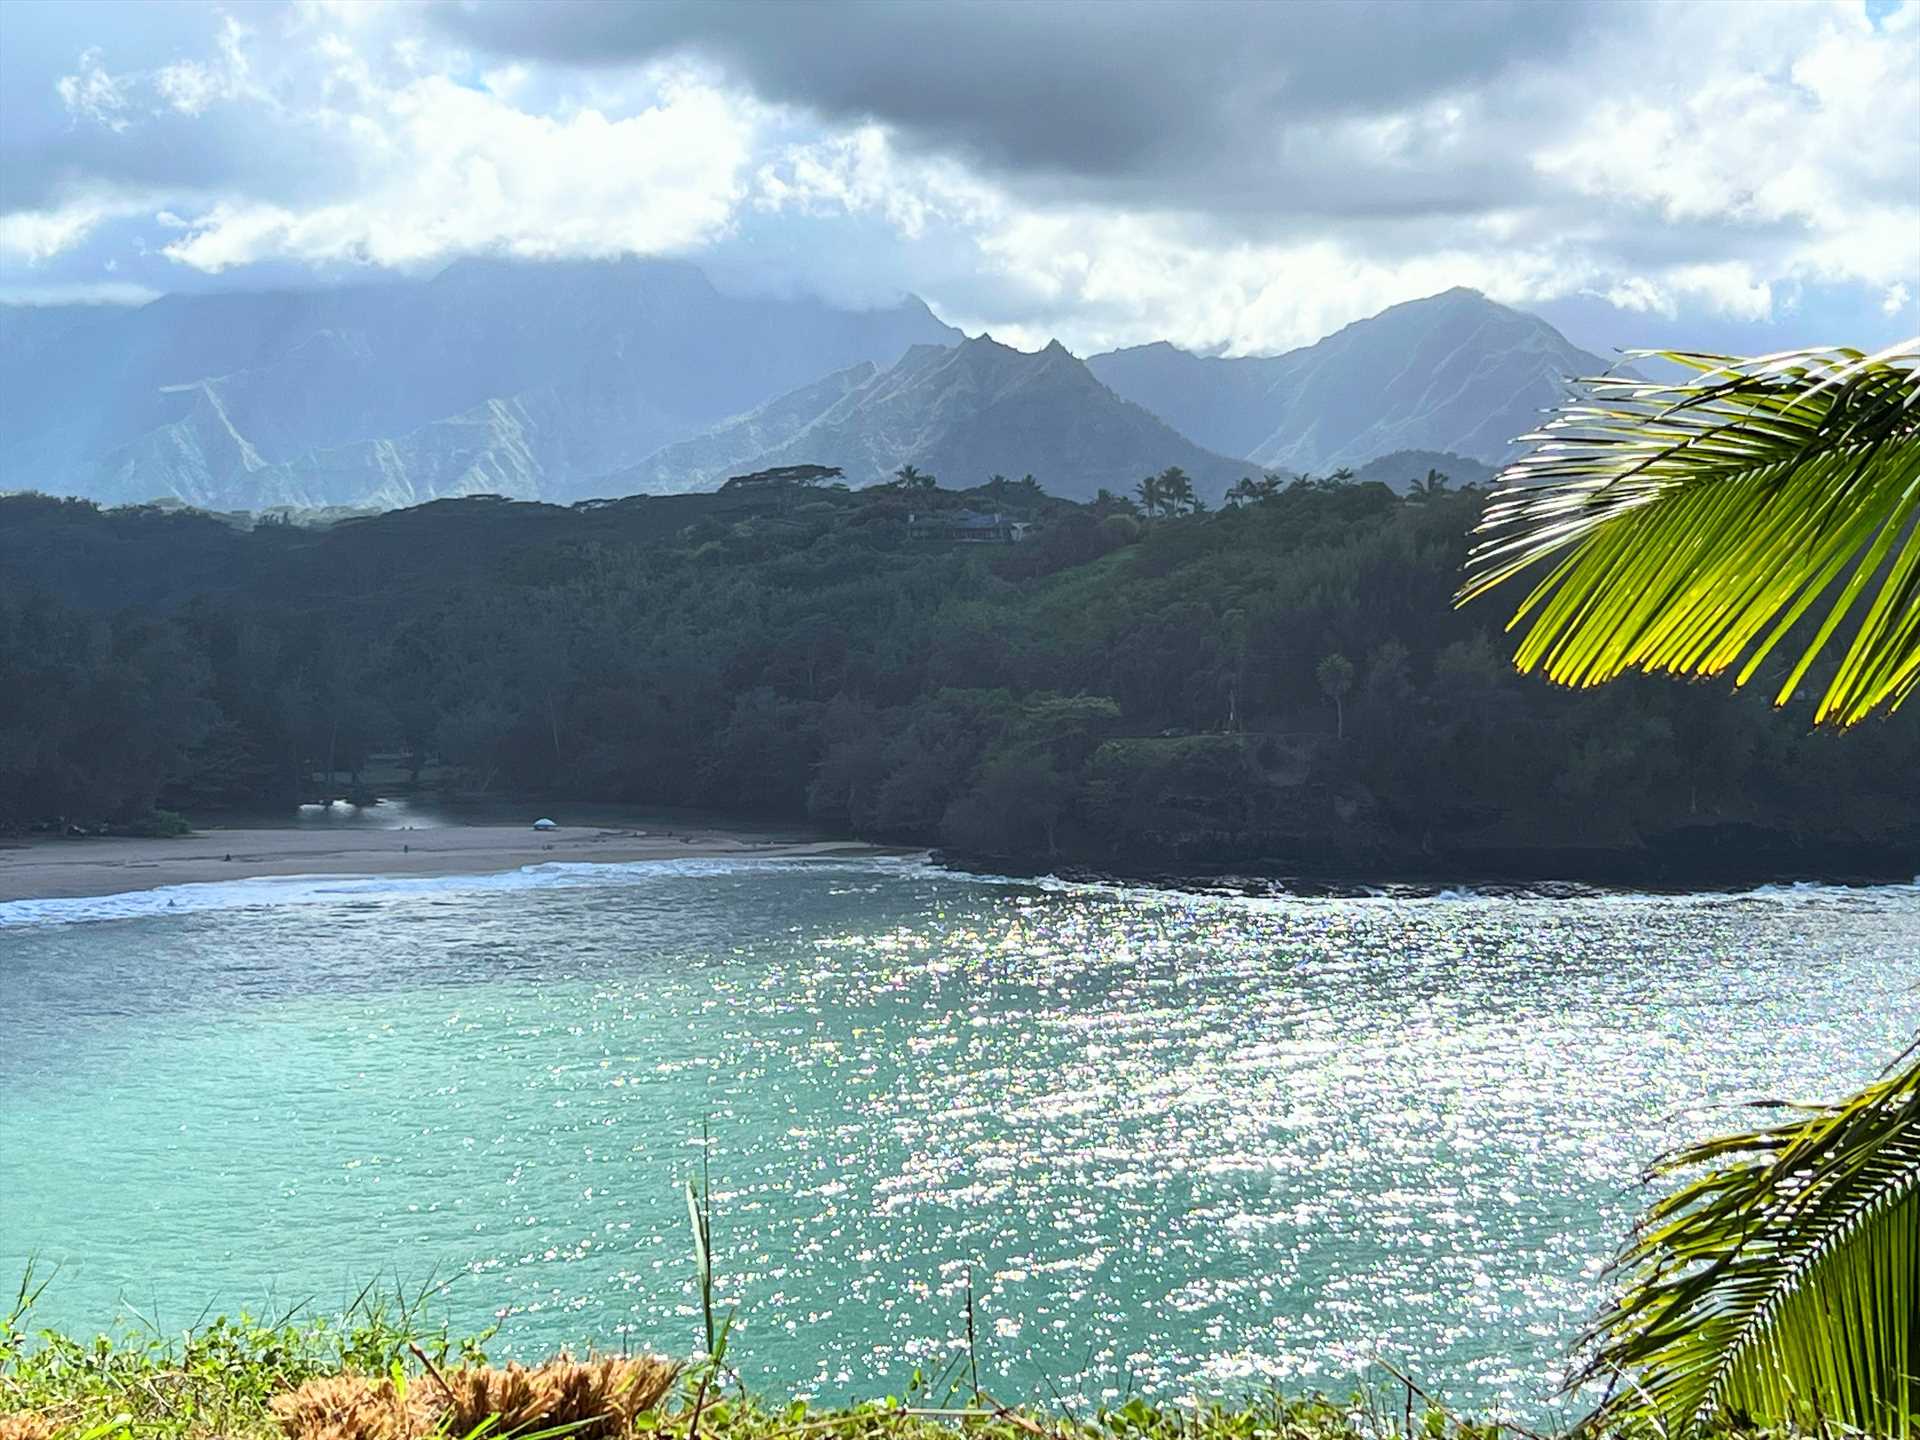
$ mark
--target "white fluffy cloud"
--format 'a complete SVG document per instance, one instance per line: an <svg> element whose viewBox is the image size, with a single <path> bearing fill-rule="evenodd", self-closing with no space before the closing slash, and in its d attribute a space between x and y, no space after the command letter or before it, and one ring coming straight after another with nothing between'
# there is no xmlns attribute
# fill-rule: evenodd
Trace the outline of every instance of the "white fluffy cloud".
<svg viewBox="0 0 1920 1440"><path fill-rule="evenodd" d="M590 108L561 117L525 113L492 94L430 74L391 91L370 89L361 109L329 120L345 144L363 144L370 172L355 193L331 202L305 206L222 200L186 223L186 233L163 249L168 258L211 273L273 257L407 267L477 251L530 258L668 253L691 249L726 225L743 193L742 176L750 155L751 122L721 92L693 82L668 82L657 104L616 120Z"/></svg>
<svg viewBox="0 0 1920 1440"><path fill-rule="evenodd" d="M543 257L686 253L787 285L919 289L950 319L1026 344L1058 336L1082 350L1155 338L1244 354L1304 343L1385 305L1464 283L1521 305L1588 297L1624 316L1776 321L1812 286L1851 287L1868 314L1903 315L1920 285L1920 0L1891 11L1843 0L1594 8L1582 22L1498 58L1452 57L1450 77L1408 89L1375 83L1351 106L1337 94L1291 112L1284 86L1228 107L1236 125L1246 103L1245 155L1193 154L1194 185L1174 183L1182 162L1147 135L1071 174L1046 155L982 157L971 120L944 144L937 105L895 126L884 85L864 119L854 63L829 107L788 90L775 102L698 46L594 65L546 52L472 51L409 5L289 0L234 16L207 9L197 50L142 57L84 45L41 88L63 127L25 157L24 201L0 210L0 286L100 284L109 259L138 272L113 284L135 288L264 265L423 267L471 252ZM978 106L998 104L991 73L978 76ZM1252 190L1220 189L1242 159Z"/></svg>
<svg viewBox="0 0 1920 1440"><path fill-rule="evenodd" d="M55 86L74 123L125 134L144 124L251 125L294 137L311 164L311 173L233 185L198 185L157 198L132 187L104 188L0 215L0 254L35 263L84 242L103 221L149 213L164 232L157 251L178 264L210 274L272 260L413 267L479 251L535 258L667 253L694 248L724 227L744 197L758 106L674 67L650 66L621 89L616 114L578 102L548 112L521 108L512 92L523 76L497 72L504 95L481 80L434 67L421 71L419 41L382 31L368 37L327 23L329 12L308 9L275 38L222 16L209 54L142 71L110 73L95 49ZM275 47L270 64L255 63L255 48ZM463 57L441 56L441 63L464 68Z"/></svg>
<svg viewBox="0 0 1920 1440"><path fill-rule="evenodd" d="M196 116L204 112L211 103L249 98L270 102L271 96L253 86L246 44L250 31L230 14L223 18L217 42L217 54L208 60L182 59L160 67L153 75L153 87L167 104L182 114Z"/></svg>
<svg viewBox="0 0 1920 1440"><path fill-rule="evenodd" d="M1577 133L1543 144L1533 156L1538 169L1587 198L1619 207L1638 224L1696 227L1724 235L1729 246L1763 237L1772 277L1889 285L1920 265L1920 6L1909 4L1875 27L1863 5L1822 0L1777 0L1748 9L1676 7L1663 14L1663 45L1637 58L1621 36L1608 67L1620 82ZM1748 267L1694 260L1677 267L1670 280L1734 314L1765 313L1767 284Z"/></svg>
<svg viewBox="0 0 1920 1440"><path fill-rule="evenodd" d="M129 126L129 83L126 78L113 76L102 66L100 50L94 48L81 53L76 72L60 77L55 86L56 93L70 114L118 133Z"/></svg>
<svg viewBox="0 0 1920 1440"><path fill-rule="evenodd" d="M140 214L146 207L139 198L130 196L93 195L73 197L53 206L0 213L0 257L10 257L32 264L52 259L80 244L106 221Z"/></svg>

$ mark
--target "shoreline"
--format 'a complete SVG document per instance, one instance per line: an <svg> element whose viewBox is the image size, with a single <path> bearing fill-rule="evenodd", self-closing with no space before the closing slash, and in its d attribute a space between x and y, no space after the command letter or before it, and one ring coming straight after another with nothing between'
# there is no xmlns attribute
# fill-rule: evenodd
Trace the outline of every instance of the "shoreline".
<svg viewBox="0 0 1920 1440"><path fill-rule="evenodd" d="M1801 888L1872 889L1920 887L1920 859L1911 858L1874 869L1821 870L1709 869L1682 872L1666 866L1622 865L1583 871L1549 865L1504 867L1464 864L1456 868L1398 866L1230 865L1174 867L1062 863L1044 865L1016 857L983 856L937 849L928 852L935 863L956 873L1035 881L1049 878L1071 883L1246 896L1250 897L1337 898L1390 895L1405 897L1464 893L1527 896L1746 894L1764 890Z"/></svg>
<svg viewBox="0 0 1920 1440"><path fill-rule="evenodd" d="M577 825L540 833L521 825L454 825L412 829L208 828L179 838L37 837L0 845L0 902L104 897L185 885L292 876L419 878L499 874L548 863L613 864L680 859L845 857L897 853L886 848L853 841L768 836L747 828L679 827L651 829Z"/></svg>
<svg viewBox="0 0 1920 1440"><path fill-rule="evenodd" d="M927 854L954 873L1250 895L1337 896L1403 892L1426 895L1456 890L1489 893L1742 893L1767 887L1804 885L1873 888L1920 883L1908 865L1794 873L1742 867L1678 873L1670 866L1462 866L1448 869L1393 866L1106 866L1026 860L888 845L746 824L682 822L647 825L581 824L540 833L523 824L453 823L391 828L213 826L173 838L36 836L0 841L0 903L110 897L181 886L263 878L372 878L421 879L492 876L549 863L623 864L688 859L851 858Z"/></svg>

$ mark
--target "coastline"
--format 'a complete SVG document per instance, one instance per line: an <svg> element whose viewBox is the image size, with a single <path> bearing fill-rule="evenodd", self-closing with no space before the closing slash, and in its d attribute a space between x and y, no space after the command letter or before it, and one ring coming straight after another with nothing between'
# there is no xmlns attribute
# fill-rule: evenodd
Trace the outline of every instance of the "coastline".
<svg viewBox="0 0 1920 1440"><path fill-rule="evenodd" d="M894 852L860 842L768 836L746 828L694 827L630 828L579 825L539 833L524 825L454 825L404 829L306 828L209 828L184 837L159 839L34 837L0 845L0 902L97 897L175 886L267 877L308 876L429 878L497 874L546 863L617 863L704 858L791 858L874 855Z"/></svg>
<svg viewBox="0 0 1920 1440"><path fill-rule="evenodd" d="M933 850L935 860L954 870L1177 888L1216 888L1250 894L1356 894L1388 886L1428 892L1456 889L1643 893L1740 892L1768 886L1819 885L1862 887L1920 885L1920 831L1879 839L1809 843L1794 835L1744 824L1702 824L1621 844L1510 843L1403 845L1383 836L1341 841L1282 836L1168 843L1133 856L1081 852L1046 858L981 854L950 847Z"/></svg>

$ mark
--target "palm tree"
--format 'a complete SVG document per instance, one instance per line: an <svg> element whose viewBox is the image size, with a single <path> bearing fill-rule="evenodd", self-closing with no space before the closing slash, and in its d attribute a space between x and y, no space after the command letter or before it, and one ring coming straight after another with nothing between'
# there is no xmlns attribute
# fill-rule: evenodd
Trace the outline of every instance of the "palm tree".
<svg viewBox="0 0 1920 1440"><path fill-rule="evenodd" d="M1920 1074L1920 1045L1906 1051L1883 1078L1837 1106L1812 1108L1776 1127L1704 1141L1661 1160L1654 1173L1663 1179L1706 1168L1651 1208L1621 1260L1628 1287L1589 1332L1590 1357L1570 1383L1610 1382L1614 1393L1583 1424L1596 1435L1648 1423L1673 1440L1696 1435L1733 1416L1818 1433L1907 1436L1920 1420Z"/></svg>
<svg viewBox="0 0 1920 1440"><path fill-rule="evenodd" d="M1876 355L1835 348L1746 360L1681 352L1640 352L1693 372L1675 384L1602 376L1530 439L1536 448L1506 470L1483 518L1461 602L1556 556L1512 621L1532 619L1515 661L1567 685L1595 685L1631 668L1713 676L1740 662L1739 685L1802 623L1776 704L1787 703L1844 623L1854 622L1813 717L1846 726L1899 706L1920 680L1920 337ZM1682 1440L1725 1420L1910 1436L1920 1401L1920 1046L1858 1095L1768 1129L1707 1141L1662 1159L1656 1177L1692 1176L1652 1208L1620 1260L1625 1288L1586 1336L1590 1354L1572 1383L1606 1379L1615 1388L1586 1424L1591 1431L1637 1427Z"/></svg>
<svg viewBox="0 0 1920 1440"><path fill-rule="evenodd" d="M1434 499L1445 493L1449 487L1450 479L1448 475L1430 467L1424 479L1417 478L1410 482L1408 498L1419 501Z"/></svg>
<svg viewBox="0 0 1920 1440"><path fill-rule="evenodd" d="M919 471L912 463L905 463L894 473L893 481L902 488L913 489L932 489L936 484L936 477Z"/></svg>
<svg viewBox="0 0 1920 1440"><path fill-rule="evenodd" d="M1536 448L1505 470L1483 517L1461 602L1483 593L1549 557L1561 557L1523 602L1512 624L1533 617L1516 655L1517 667L1575 687L1600 683L1630 668L1716 676L1739 663L1735 684L1745 684L1802 620L1824 611L1776 693L1776 705L1788 702L1845 621L1858 621L1817 706L1814 722L1850 725L1902 701L1920 680L1920 371L1920 336L1876 356L1843 349L1801 351L1753 360L1680 352L1635 352L1686 367L1694 376L1666 385L1618 375L1585 382L1587 393L1528 439Z"/></svg>
<svg viewBox="0 0 1920 1440"><path fill-rule="evenodd" d="M1249 477L1243 477L1225 493L1225 502L1228 506L1237 508L1243 505L1255 503L1264 496L1259 483Z"/></svg>
<svg viewBox="0 0 1920 1440"><path fill-rule="evenodd" d="M1171 465L1157 477L1162 503L1170 510L1197 511L1198 501L1191 479L1181 467Z"/></svg>
<svg viewBox="0 0 1920 1440"><path fill-rule="evenodd" d="M1355 666L1341 654L1335 653L1323 658L1315 668L1316 680L1321 690L1332 702L1336 711L1336 738L1344 740L1344 699L1351 690L1355 679Z"/></svg>
<svg viewBox="0 0 1920 1440"><path fill-rule="evenodd" d="M1156 515L1167 499L1162 489L1162 480L1160 476L1150 475L1138 482L1135 490L1142 510L1150 518Z"/></svg>

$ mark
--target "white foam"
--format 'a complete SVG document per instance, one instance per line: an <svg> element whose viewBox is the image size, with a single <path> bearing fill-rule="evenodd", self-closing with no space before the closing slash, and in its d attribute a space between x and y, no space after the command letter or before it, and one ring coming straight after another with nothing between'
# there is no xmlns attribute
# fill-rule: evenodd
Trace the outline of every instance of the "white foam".
<svg viewBox="0 0 1920 1440"><path fill-rule="evenodd" d="M727 857L619 862L549 862L496 873L423 877L312 875L253 877L240 880L184 884L99 896L0 901L0 929L32 925L52 925L187 915L225 910L331 904L350 901L642 884L677 877L718 876L810 866L909 874L935 870L921 857Z"/></svg>
<svg viewBox="0 0 1920 1440"><path fill-rule="evenodd" d="M0 902L0 929L175 916L239 909L334 904L349 901L646 884L672 879L816 869L900 879L1007 887L1155 903L1258 908L1329 904L1478 906L1560 898L1515 886L1484 890L1466 886L1423 892L1368 887L1359 894L1245 895L1053 876L1024 877L948 869L922 854L887 856L714 857L617 862L549 862L496 873L430 877L295 875L178 885L107 895ZM1744 891L1657 892L1592 890L1573 897L1583 901L1677 905L1752 903L1873 904L1878 896L1920 894L1920 876L1911 884L1851 887L1802 882L1760 885Z"/></svg>

